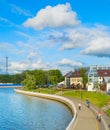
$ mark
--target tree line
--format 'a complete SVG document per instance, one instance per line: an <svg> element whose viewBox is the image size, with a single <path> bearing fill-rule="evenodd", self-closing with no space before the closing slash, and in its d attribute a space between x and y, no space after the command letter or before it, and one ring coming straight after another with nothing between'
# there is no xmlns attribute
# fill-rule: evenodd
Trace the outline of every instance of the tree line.
<svg viewBox="0 0 110 130"><path fill-rule="evenodd" d="M25 80L26 82L27 78L29 81L29 79L33 79L35 80L35 84L39 86L47 85L52 84L57 84L57 83L62 81L63 79L64 81L64 76L62 74L60 70L56 69L57 70L28 70L21 72L23 73L11 75L9 74L0 74L0 83L9 83L20 84Z"/></svg>

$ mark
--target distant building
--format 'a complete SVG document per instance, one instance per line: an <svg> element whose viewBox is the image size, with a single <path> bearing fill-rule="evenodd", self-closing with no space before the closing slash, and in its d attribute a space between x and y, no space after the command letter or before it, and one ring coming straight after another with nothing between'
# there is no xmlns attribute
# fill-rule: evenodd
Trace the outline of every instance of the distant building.
<svg viewBox="0 0 110 130"><path fill-rule="evenodd" d="M83 84L82 83L82 79L81 75L80 70L75 70L70 77L70 86L73 88L77 88L75 89L82 88Z"/></svg>
<svg viewBox="0 0 110 130"><path fill-rule="evenodd" d="M107 89L107 83L110 82L110 69L104 69L102 70L97 70L98 76L98 83L100 87L100 89L105 90Z"/></svg>
<svg viewBox="0 0 110 130"><path fill-rule="evenodd" d="M70 87L71 83L70 85L70 78L73 73L73 71L69 71L71 72L68 72L64 75L65 79L65 86Z"/></svg>
<svg viewBox="0 0 110 130"><path fill-rule="evenodd" d="M96 89L107 90L108 88L107 89L107 84L110 83L110 66L103 66L93 65L95 66L91 66L87 68L86 67L88 79L87 88L88 91L95 91ZM71 71L67 73L66 72L65 79L65 85L68 87L75 88L79 88L83 87L81 73L80 75L80 70L73 70L75 71Z"/></svg>
<svg viewBox="0 0 110 130"><path fill-rule="evenodd" d="M91 87L94 89L100 89L105 90L106 89L106 85L107 83L110 79L110 66L90 66L88 74L88 84L90 85L91 83Z"/></svg>
<svg viewBox="0 0 110 130"><path fill-rule="evenodd" d="M88 74L88 81L90 85L92 83L94 87L97 87L98 85L98 79L97 70L97 66L90 66Z"/></svg>

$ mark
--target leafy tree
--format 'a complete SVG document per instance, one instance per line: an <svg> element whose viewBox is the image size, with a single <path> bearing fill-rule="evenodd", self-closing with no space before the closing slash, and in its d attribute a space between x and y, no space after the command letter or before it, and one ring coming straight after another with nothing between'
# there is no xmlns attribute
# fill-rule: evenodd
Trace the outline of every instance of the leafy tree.
<svg viewBox="0 0 110 130"><path fill-rule="evenodd" d="M34 75L36 79L36 84L40 85L44 85L47 84L47 78L46 71L40 70L36 70L34 73Z"/></svg>
<svg viewBox="0 0 110 130"><path fill-rule="evenodd" d="M61 73L60 70L56 69L58 70L49 70L48 74L49 72L49 79L51 84L57 84L57 83L62 81L63 79L64 81L64 78Z"/></svg>
<svg viewBox="0 0 110 130"><path fill-rule="evenodd" d="M61 71L60 73L60 70L50 70L46 71L42 70L27 70L19 74L15 74L11 75L1 74L0 77L0 82L5 83L11 83L20 84L21 82L23 83L26 81L24 80L28 78L28 76L26 75L33 76L34 76L35 80L35 84L40 85L55 84L64 80L64 76L63 78ZM29 78L28 80L30 80Z"/></svg>
<svg viewBox="0 0 110 130"><path fill-rule="evenodd" d="M25 74L23 73L19 74L12 75L12 83L19 84L21 83L21 80L22 82L25 78Z"/></svg>
<svg viewBox="0 0 110 130"><path fill-rule="evenodd" d="M86 73L86 69L85 68L81 68L80 71L80 72L82 79L83 88L86 89L86 85L88 82L88 77Z"/></svg>
<svg viewBox="0 0 110 130"><path fill-rule="evenodd" d="M31 75L27 73L26 74L26 79L23 80L22 83L24 89L27 90L35 89L36 87L36 80L34 76L35 75Z"/></svg>
<svg viewBox="0 0 110 130"><path fill-rule="evenodd" d="M57 76L52 75L51 77L50 75L50 78L51 84L55 84L58 83L57 80Z"/></svg>
<svg viewBox="0 0 110 130"><path fill-rule="evenodd" d="M12 77L11 75L5 74L1 74L0 77L0 82L3 83L11 83Z"/></svg>

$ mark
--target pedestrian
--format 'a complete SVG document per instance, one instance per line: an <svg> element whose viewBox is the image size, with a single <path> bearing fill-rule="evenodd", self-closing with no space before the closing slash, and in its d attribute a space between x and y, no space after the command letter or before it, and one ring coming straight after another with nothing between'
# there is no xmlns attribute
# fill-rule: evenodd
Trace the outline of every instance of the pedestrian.
<svg viewBox="0 0 110 130"><path fill-rule="evenodd" d="M81 104L79 102L78 107L80 111L81 109Z"/></svg>
<svg viewBox="0 0 110 130"><path fill-rule="evenodd" d="M87 98L86 100L86 104L89 109L90 106L90 102Z"/></svg>
<svg viewBox="0 0 110 130"><path fill-rule="evenodd" d="M98 111L97 119L100 121L101 121L102 113L101 111Z"/></svg>

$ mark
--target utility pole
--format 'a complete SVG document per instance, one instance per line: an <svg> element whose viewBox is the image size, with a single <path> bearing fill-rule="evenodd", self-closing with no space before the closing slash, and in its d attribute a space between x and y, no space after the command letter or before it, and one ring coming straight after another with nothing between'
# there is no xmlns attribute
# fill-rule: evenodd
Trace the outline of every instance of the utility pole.
<svg viewBox="0 0 110 130"><path fill-rule="evenodd" d="M6 74L8 74L8 57L6 55Z"/></svg>

